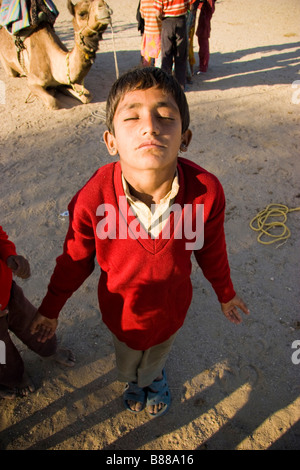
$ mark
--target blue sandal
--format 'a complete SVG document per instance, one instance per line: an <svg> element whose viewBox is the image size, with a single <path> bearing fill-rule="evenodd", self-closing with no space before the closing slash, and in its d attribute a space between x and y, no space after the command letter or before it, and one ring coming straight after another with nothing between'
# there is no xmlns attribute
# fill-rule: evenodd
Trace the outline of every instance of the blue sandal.
<svg viewBox="0 0 300 470"><path fill-rule="evenodd" d="M152 382L152 383L148 388L146 405L148 414L153 418L164 415L169 409L171 402L171 396L169 388L167 382L166 377L165 370L162 370L163 376L162 380ZM161 403L165 405L161 410L154 414L149 412L148 407L157 405Z"/></svg>
<svg viewBox="0 0 300 470"><path fill-rule="evenodd" d="M144 388L139 387L136 383L130 382L126 384L125 389L123 395L123 402L125 406L126 409L133 413L138 413L144 409L145 408L146 400L146 392ZM128 400L131 400L137 402L142 403L142 407L141 410L137 411L136 410L132 410L128 404Z"/></svg>

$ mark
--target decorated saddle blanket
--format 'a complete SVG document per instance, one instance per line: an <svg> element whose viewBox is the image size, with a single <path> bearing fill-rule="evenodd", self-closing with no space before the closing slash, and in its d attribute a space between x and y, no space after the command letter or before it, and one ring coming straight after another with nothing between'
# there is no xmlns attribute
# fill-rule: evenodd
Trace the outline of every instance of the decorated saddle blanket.
<svg viewBox="0 0 300 470"><path fill-rule="evenodd" d="M54 3L50 0L2 0L0 11L0 25L4 27L12 34L17 34L22 30L31 26L36 26L42 21L46 21L53 25L59 13Z"/></svg>

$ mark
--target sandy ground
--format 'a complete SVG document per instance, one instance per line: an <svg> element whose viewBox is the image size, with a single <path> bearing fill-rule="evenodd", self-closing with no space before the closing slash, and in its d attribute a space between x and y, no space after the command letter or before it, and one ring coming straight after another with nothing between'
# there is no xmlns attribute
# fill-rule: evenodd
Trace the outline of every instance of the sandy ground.
<svg viewBox="0 0 300 470"><path fill-rule="evenodd" d="M299 358L292 344L299 339L299 212L289 213L287 223L292 236L281 246L259 244L249 225L250 220L270 203L281 203L291 208L300 207L299 168L299 130L300 90L299 73L300 5L298 0L280 1L219 0L212 23L210 68L207 74L196 77L186 92L191 112L193 137L188 157L216 174L223 184L227 198L226 233L233 281L237 291L247 302L252 314L239 326L232 325L222 316L216 296L195 264L193 270L194 297L188 316L167 364L167 372L173 400L170 413L156 420L150 420L146 412L133 415L124 410L121 398L123 386L117 381L113 348L109 333L101 322L96 300L97 270L70 300L61 313L58 334L59 341L73 350L77 358L76 366L70 370L43 360L15 340L38 390L26 398L0 402L0 448L9 450L32 449L170 450L231 449L300 449L299 365L293 363L292 356ZM26 281L18 281L29 299L37 306L44 296L56 257L60 254L68 223L67 217L60 217L71 198L97 168L111 161L101 140L104 129L103 114L107 93L115 78L112 34L109 29L105 34L96 61L85 82L94 96L92 103L84 106L63 97L64 108L58 111L49 111L37 100L25 101L29 93L25 78L8 78L0 66L0 83L5 89L5 102L0 105L1 224L22 253L31 261L32 277ZM109 0L114 12L113 20L119 69L121 73L139 62L140 38L135 19L137 0ZM55 0L60 12L56 25L57 32L69 48L73 47L71 19L63 0Z"/></svg>

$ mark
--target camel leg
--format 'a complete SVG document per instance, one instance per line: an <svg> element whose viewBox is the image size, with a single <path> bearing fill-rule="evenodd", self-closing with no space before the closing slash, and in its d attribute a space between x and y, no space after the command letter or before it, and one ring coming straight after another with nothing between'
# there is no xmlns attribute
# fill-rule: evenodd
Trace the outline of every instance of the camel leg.
<svg viewBox="0 0 300 470"><path fill-rule="evenodd" d="M2 54L0 54L0 60L5 72L8 76L15 77L22 75L16 70L9 65L8 64Z"/></svg>
<svg viewBox="0 0 300 470"><path fill-rule="evenodd" d="M70 96L74 97L80 101L84 104L85 104L89 103L92 99L92 95L91 94L86 88L82 87L82 85L76 85L75 83L75 87L78 89L78 93L70 87L66 86L62 86L58 87L59 91L68 96Z"/></svg>
<svg viewBox="0 0 300 470"><path fill-rule="evenodd" d="M59 104L57 100L53 95L55 91L53 90L51 91L47 90L40 85L31 83L28 82L28 85L31 92L43 101L44 104L50 109L55 110L60 108Z"/></svg>

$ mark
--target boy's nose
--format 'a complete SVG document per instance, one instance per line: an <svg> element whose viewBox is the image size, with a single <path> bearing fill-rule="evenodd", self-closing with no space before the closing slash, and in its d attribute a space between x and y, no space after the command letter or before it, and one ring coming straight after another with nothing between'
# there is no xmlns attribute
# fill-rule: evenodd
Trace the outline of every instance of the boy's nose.
<svg viewBox="0 0 300 470"><path fill-rule="evenodd" d="M146 115L145 114L143 121L143 132L145 133L154 134L158 134L159 132L159 125L156 117L150 113Z"/></svg>

